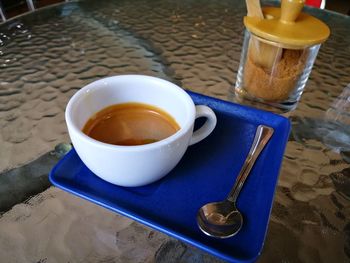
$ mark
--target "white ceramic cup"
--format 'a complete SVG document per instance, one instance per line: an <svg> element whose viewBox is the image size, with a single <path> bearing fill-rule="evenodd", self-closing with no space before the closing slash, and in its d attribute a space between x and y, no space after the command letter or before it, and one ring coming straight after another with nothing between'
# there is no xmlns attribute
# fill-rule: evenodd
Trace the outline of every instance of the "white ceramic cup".
<svg viewBox="0 0 350 263"><path fill-rule="evenodd" d="M171 171L181 159L189 145L199 142L210 134L216 126L216 117L213 111L208 107L203 105L195 106L191 98L183 89L168 81L153 77L140 75L121 75L107 78L96 81L84 87L72 96L66 108L65 117L70 137L74 147L80 158L93 173L110 183L122 186L142 186L153 182L161 178ZM108 106L128 102L137 102L152 105L162 109L171 115L181 127L175 134L160 141L149 144L134 146L120 146L104 143L91 138L83 133L82 129L90 117L97 112ZM195 118L205 117L206 121L203 126L193 132Z"/></svg>

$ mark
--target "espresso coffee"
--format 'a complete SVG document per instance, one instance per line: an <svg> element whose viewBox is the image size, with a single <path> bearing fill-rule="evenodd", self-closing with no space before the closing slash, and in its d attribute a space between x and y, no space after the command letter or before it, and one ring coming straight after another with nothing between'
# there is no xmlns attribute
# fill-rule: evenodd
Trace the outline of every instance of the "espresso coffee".
<svg viewBox="0 0 350 263"><path fill-rule="evenodd" d="M166 112L154 106L141 103L123 103L109 106L94 114L86 123L82 131L90 137L99 141L110 144L128 146L148 144L162 140L176 133L180 128L174 118Z"/></svg>

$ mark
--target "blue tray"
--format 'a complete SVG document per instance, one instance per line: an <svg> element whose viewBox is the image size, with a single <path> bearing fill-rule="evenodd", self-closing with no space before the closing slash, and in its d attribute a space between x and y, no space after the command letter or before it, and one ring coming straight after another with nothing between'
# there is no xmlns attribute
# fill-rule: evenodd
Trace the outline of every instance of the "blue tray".
<svg viewBox="0 0 350 263"><path fill-rule="evenodd" d="M73 148L53 169L50 174L50 180L56 186L76 195L179 239L189 243L223 259L234 262L251 262L257 259L262 249L267 230L275 189L284 152L290 130L290 124L289 120L281 116L190 92L189 93L196 104L206 104L214 110L218 119L217 126L212 134L200 143L189 147L185 155L176 168L161 180L147 186L130 188L116 186L104 181L92 173L82 162ZM223 200L229 192L249 151L256 129L259 124L269 125L275 129L274 135L260 156L237 201L237 207L242 211L244 218L244 224L241 230L236 236L222 240L206 236L199 229L196 223L196 215L199 208L209 202Z"/></svg>

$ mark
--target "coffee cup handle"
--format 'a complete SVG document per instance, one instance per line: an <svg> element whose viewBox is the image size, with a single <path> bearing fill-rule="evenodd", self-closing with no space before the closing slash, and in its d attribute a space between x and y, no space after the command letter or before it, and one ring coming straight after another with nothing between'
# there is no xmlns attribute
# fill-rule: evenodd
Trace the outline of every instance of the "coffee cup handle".
<svg viewBox="0 0 350 263"><path fill-rule="evenodd" d="M216 125L217 121L216 115L215 114L212 109L207 106L203 105L198 105L194 107L196 108L196 114L195 119L203 117L207 119L206 120L205 122L200 128L193 132L192 138L191 139L188 145L192 145L199 142L208 136L214 129Z"/></svg>

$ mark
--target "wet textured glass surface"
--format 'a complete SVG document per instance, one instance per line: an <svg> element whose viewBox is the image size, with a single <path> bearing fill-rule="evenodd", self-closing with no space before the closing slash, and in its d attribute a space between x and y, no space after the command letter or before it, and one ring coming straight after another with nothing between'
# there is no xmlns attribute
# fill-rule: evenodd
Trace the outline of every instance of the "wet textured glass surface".
<svg viewBox="0 0 350 263"><path fill-rule="evenodd" d="M6 196L7 206L3 204L0 217L0 256L2 262L166 262L172 260L183 262L218 262L219 260L132 221L52 187L44 191L48 186L45 177L50 168L49 164L69 149L69 140L64 119L64 110L68 100L76 90L95 79L123 73L140 73L166 78L188 89L225 100L234 101L234 89L243 39L243 27L242 18L246 12L244 1L211 1L130 0L126 1L94 1L74 2L43 9L0 25L0 196ZM331 27L331 37L322 45L298 107L288 115L292 122L292 130L281 171L267 237L260 262L348 262L350 258L350 115L350 55L349 18L338 14L307 9ZM8 197L20 188L26 196L18 199ZM28 184L37 189L28 191Z"/></svg>

